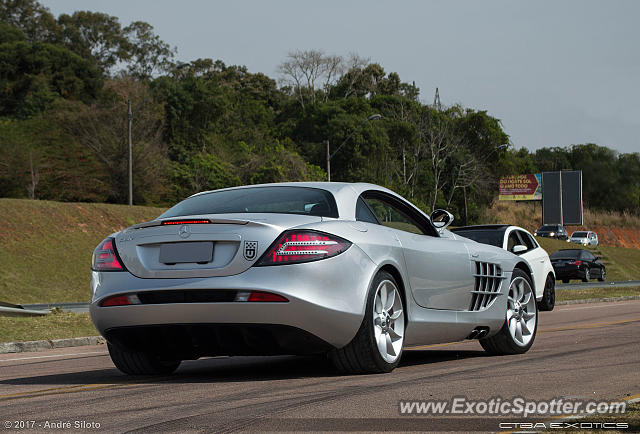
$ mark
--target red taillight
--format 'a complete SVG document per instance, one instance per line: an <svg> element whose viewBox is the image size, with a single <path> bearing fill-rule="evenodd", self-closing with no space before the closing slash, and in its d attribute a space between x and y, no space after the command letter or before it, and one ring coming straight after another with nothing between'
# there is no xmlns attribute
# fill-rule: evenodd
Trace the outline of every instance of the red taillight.
<svg viewBox="0 0 640 434"><path fill-rule="evenodd" d="M192 220L170 220L164 221L160 224L165 225L173 225L192 224L210 224L211 222L210 220L206 219L194 219Z"/></svg>
<svg viewBox="0 0 640 434"><path fill-rule="evenodd" d="M92 261L92 269L96 271L124 271L126 270L119 258L113 238L106 238L94 251Z"/></svg>
<svg viewBox="0 0 640 434"><path fill-rule="evenodd" d="M113 296L106 299L101 303L101 306L105 307L112 306L117 306L130 305L132 304L128 296L124 295L120 295L116 296Z"/></svg>
<svg viewBox="0 0 640 434"><path fill-rule="evenodd" d="M579 266L583 263L582 262L581 260L577 260L569 263L571 265Z"/></svg>
<svg viewBox="0 0 640 434"><path fill-rule="evenodd" d="M352 243L339 237L333 235L312 231L287 231L270 247L256 264L256 266L281 265L308 262L327 258L335 256L345 251L350 247Z"/></svg>
<svg viewBox="0 0 640 434"><path fill-rule="evenodd" d="M266 292L256 291L252 291L249 296L247 300L249 302L288 302L288 299L282 296L275 294Z"/></svg>

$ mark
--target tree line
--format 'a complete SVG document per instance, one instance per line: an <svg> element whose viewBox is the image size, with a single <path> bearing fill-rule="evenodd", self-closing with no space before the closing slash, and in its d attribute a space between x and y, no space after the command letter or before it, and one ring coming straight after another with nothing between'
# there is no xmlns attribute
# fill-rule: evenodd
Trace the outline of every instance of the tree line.
<svg viewBox="0 0 640 434"><path fill-rule="evenodd" d="M498 179L504 175L566 169L583 170L584 198L587 207L640 213L640 154L619 154L606 147L590 144L543 148L534 152L514 147L498 119L481 110L456 105L448 107L423 102L416 84L402 81L398 74L355 54L340 57L317 50L292 51L279 65L276 78L208 58L178 63L175 50L159 38L149 24L139 21L123 26L117 18L98 12L80 11L55 17L36 0L0 0L0 196L71 201L127 202L128 182L127 102L131 101L133 121L134 204L168 205L198 191L245 184L287 181L326 181L327 141L331 153L344 144L331 160L331 181L370 182L390 187L425 210L444 207L453 211L459 221L474 223L497 196ZM383 115L379 120L365 121L373 114Z"/></svg>

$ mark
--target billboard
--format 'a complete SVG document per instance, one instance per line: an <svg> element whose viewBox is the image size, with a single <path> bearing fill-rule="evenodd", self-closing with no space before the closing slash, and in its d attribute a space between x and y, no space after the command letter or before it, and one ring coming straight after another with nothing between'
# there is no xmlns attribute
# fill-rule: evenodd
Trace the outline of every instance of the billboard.
<svg viewBox="0 0 640 434"><path fill-rule="evenodd" d="M582 180L582 175L581 171L563 171L559 172L543 172L543 199L542 203L543 211L543 224L583 225Z"/></svg>
<svg viewBox="0 0 640 434"><path fill-rule="evenodd" d="M524 175L513 175L506 177L500 179L499 188L499 200L509 200L513 201L522 200L542 200L542 174L526 174Z"/></svg>
<svg viewBox="0 0 640 434"><path fill-rule="evenodd" d="M561 182L560 172L543 172L543 179L544 191L542 203L542 224L562 224L562 205Z"/></svg>

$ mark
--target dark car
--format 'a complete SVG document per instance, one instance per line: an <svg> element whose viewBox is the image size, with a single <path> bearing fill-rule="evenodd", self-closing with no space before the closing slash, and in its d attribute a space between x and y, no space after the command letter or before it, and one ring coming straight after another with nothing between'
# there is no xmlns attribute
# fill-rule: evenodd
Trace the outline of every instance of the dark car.
<svg viewBox="0 0 640 434"><path fill-rule="evenodd" d="M546 237L558 239L563 240L568 240L568 234L566 230L562 225L558 224L552 224L550 225L544 225L537 229L534 233L535 236Z"/></svg>
<svg viewBox="0 0 640 434"><path fill-rule="evenodd" d="M588 282L591 278L596 277L600 281L605 281L606 277L606 269L600 258L595 256L591 252L581 249L565 249L554 252L550 256L551 262L554 268L557 279L567 283L572 279L580 279L584 282Z"/></svg>

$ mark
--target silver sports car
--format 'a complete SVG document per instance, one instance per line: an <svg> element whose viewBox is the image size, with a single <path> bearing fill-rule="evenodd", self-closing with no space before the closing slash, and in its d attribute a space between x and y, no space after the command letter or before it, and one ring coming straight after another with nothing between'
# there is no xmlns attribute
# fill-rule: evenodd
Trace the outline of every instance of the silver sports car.
<svg viewBox="0 0 640 434"><path fill-rule="evenodd" d="M404 347L478 338L483 348L491 354L524 354L533 344L537 327L537 310L530 266L515 254L456 235L446 229L454 218L445 210L437 210L429 217L396 193L376 185L340 183L282 183L231 188L194 194L152 221L138 224L108 236L94 251L91 284L92 293L91 316L96 327L105 338L115 366L127 374L165 374L175 371L181 360L220 355L327 354L341 371L350 373L389 372L398 365Z"/></svg>

